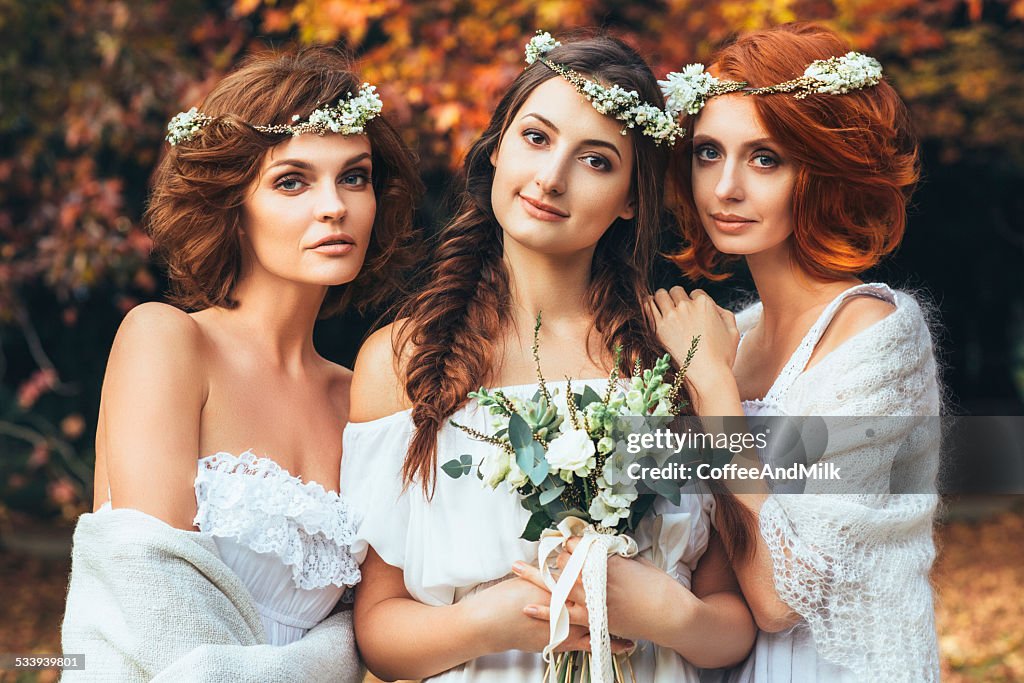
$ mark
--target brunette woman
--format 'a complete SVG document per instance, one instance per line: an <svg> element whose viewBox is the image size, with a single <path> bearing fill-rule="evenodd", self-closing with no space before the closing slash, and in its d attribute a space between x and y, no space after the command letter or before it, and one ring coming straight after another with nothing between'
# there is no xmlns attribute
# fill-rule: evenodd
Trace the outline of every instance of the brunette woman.
<svg viewBox="0 0 1024 683"><path fill-rule="evenodd" d="M649 368L663 352L643 311L649 270L657 248L668 147L675 132L660 110L661 98L649 68L631 48L612 38L593 37L555 45L535 38L526 52L531 63L512 83L465 160L465 187L457 216L442 232L427 287L405 306L403 319L369 337L357 360L341 484L361 520L352 552L362 561L363 580L355 598L357 642L370 670L384 678L429 678L450 681L540 681L547 667L539 653L548 641L548 594L536 577L537 543L519 538L529 516L513 490L486 488L472 476L454 480L440 474L438 462L468 452L478 461L490 448L450 425L452 419L485 433L491 430L489 415L467 398L478 386L501 387L507 395L528 398L538 389L531 347L535 317L542 311L540 367L547 378L572 377L601 391L613 363L615 345L622 346L622 369L627 375L635 360ZM611 558L608 565L609 627L620 650L642 640L631 661L639 682L696 680L695 665L718 666L739 661L749 650L754 629L709 522L715 502L711 495L691 495L678 508L662 507L637 536L643 554L660 558L660 568L640 559ZM614 85L631 92L662 116L640 119L610 101ZM579 602L570 609L572 628L563 650L587 649L586 610Z"/></svg>
<svg viewBox="0 0 1024 683"><path fill-rule="evenodd" d="M313 346L314 321L350 306L372 305L390 292L410 230L412 204L419 187L412 158L395 131L379 114L382 104L373 87L360 81L344 54L319 47L289 54L264 53L253 57L219 83L200 106L175 117L168 129L171 147L159 165L146 218L156 251L165 259L177 307L156 302L138 306L126 316L115 339L104 380L97 437L95 513L83 516L76 530L72 576L63 634L65 651L86 653L86 676L104 679L362 680L348 612L323 621L361 576L348 548L353 528L347 502L337 494L343 428L349 417L352 372L322 358Z"/></svg>

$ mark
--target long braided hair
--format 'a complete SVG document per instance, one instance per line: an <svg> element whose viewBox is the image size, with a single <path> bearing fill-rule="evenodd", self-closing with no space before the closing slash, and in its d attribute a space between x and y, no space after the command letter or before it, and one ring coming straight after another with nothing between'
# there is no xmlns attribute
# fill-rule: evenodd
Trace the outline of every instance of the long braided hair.
<svg viewBox="0 0 1024 683"><path fill-rule="evenodd" d="M491 207L491 189L494 173L490 158L516 113L537 86L549 79L560 77L539 61L526 68L509 87L480 138L471 146L464 163L465 188L459 198L456 216L440 234L426 286L403 305L395 343L406 351L404 370L405 390L411 403L415 431L402 469L406 486L417 480L428 496L432 493L436 468L437 436L446 419L468 402L467 394L489 378L496 354L496 342L509 320L510 300L509 275L502 260L504 235ZM617 219L601 238L595 250L586 302L603 349L623 348L620 372L628 374L636 359L648 368L664 352L643 312L643 301L649 293L648 275L657 253L663 216L663 180L668 167L668 150L656 146L650 138L630 132L635 152L631 186L636 208L634 219ZM549 58L603 83L637 91L644 101L661 106L663 101L655 79L645 61L628 45L612 37L598 36L568 42L548 53Z"/></svg>

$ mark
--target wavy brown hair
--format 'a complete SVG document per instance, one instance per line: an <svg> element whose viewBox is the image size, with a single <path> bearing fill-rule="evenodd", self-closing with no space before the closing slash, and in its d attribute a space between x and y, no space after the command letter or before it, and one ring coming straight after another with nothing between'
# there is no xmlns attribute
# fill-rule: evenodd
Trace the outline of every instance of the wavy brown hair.
<svg viewBox="0 0 1024 683"><path fill-rule="evenodd" d="M289 136L256 131L251 125L290 124L293 114L305 118L317 108L356 92L362 82L353 69L352 59L338 50L324 47L307 47L291 53L263 52L250 57L216 85L198 108L215 119L191 140L171 147L161 160L153 179L153 189L145 220L157 253L166 262L172 301L187 309L237 306L231 294L242 273L242 209L268 150ZM365 126L372 150L373 184L378 205L366 258L359 276L351 283L330 287L320 310L321 317L336 313L353 303L361 311L383 303L396 292L403 268L412 262L412 222L415 203L423 192L414 157L391 124L379 115Z"/></svg>
<svg viewBox="0 0 1024 683"><path fill-rule="evenodd" d="M790 94L757 95L752 98L762 125L799 166L792 201L794 221L792 258L800 269L822 280L837 280L862 273L899 246L906 226L906 205L919 177L918 148L907 109L895 90L884 79L879 85L841 95L813 94L799 101ZM845 54L851 47L832 30L812 23L791 23L742 35L715 55L708 70L720 78L748 82L751 87L774 85L800 76L812 61ZM687 137L687 148L672 161L679 163L678 205L687 246L673 260L691 278L725 279L729 275L715 268L739 257L719 253L704 229L694 202L690 181L692 137Z"/></svg>
<svg viewBox="0 0 1024 683"><path fill-rule="evenodd" d="M417 480L430 496L435 481L437 436L446 419L467 402L468 393L490 378L498 340L509 319L510 295L508 274L503 262L503 233L491 207L491 189L494 173L490 158L515 115L536 87L549 79L561 77L539 62L525 68L505 93L484 132L469 150L463 168L465 188L459 199L456 217L441 231L426 286L405 304L399 314L407 319L400 325L394 342L407 354L404 367L405 390L410 400L415 431L402 469L406 486ZM606 350L622 345L622 372L628 373L636 359L648 367L664 352L643 313L643 298L649 294L648 275L657 252L663 213L662 183L667 169L667 149L657 147L650 138L630 132L635 152L631 186L637 213L632 220L617 219L600 239L595 250L586 304L594 317L593 327ZM644 60L628 45L606 35L567 41L547 54L550 59L604 83L638 91L644 101L662 106L663 100L654 77Z"/></svg>

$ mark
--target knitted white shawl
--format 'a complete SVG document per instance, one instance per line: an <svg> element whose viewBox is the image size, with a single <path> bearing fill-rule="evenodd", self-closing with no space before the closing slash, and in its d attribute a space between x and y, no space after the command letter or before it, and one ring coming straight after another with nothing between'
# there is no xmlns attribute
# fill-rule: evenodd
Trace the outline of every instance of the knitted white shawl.
<svg viewBox="0 0 1024 683"><path fill-rule="evenodd" d="M773 495L766 500L760 512L760 530L772 555L777 593L809 624L818 653L830 662L848 668L864 681L938 681L939 671L933 600L928 574L936 553L931 530L938 497L933 494L859 494ZM895 292L896 311L850 339L796 378L778 399L778 411L789 416L939 416L940 398L930 334L920 307L910 294ZM901 462L912 462L917 478L931 485L916 491L933 491L939 460L939 440L934 419L926 426L912 419L885 421L889 432L865 440L863 427L857 434L831 434L822 462L854 465L865 491L888 491L890 468L899 449ZM749 309L738 316L740 331L750 328L756 317Z"/></svg>
<svg viewBox="0 0 1024 683"><path fill-rule="evenodd" d="M142 512L125 508L81 515L74 534L71 577L62 634L63 652L85 655L85 671L65 671L63 681L195 681L218 682L331 681L341 683L362 681L364 671L355 650L350 611L330 616L297 641L285 646L269 646L254 602L240 578L221 561L211 536L176 529Z"/></svg>

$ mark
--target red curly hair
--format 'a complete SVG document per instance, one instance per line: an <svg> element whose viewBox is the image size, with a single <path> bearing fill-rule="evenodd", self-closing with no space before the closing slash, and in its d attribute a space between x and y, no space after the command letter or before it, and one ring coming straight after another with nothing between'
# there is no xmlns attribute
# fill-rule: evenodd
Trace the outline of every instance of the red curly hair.
<svg viewBox="0 0 1024 683"><path fill-rule="evenodd" d="M790 94L752 95L761 124L799 166L792 199L794 223L792 259L801 270L823 281L840 280L867 270L898 247L906 227L906 205L919 177L918 149L907 109L895 90L884 79L879 85L841 95L813 94L799 101ZM717 52L708 70L718 78L747 82L750 87L771 86L800 76L812 61L845 54L851 47L832 30L811 23L793 23L744 34ZM680 180L677 207L687 246L671 258L688 277L721 280L730 276L717 267L738 257L718 252L702 225L692 194L691 175L692 137L688 136L686 148L674 158ZM685 123L692 132L695 116Z"/></svg>

